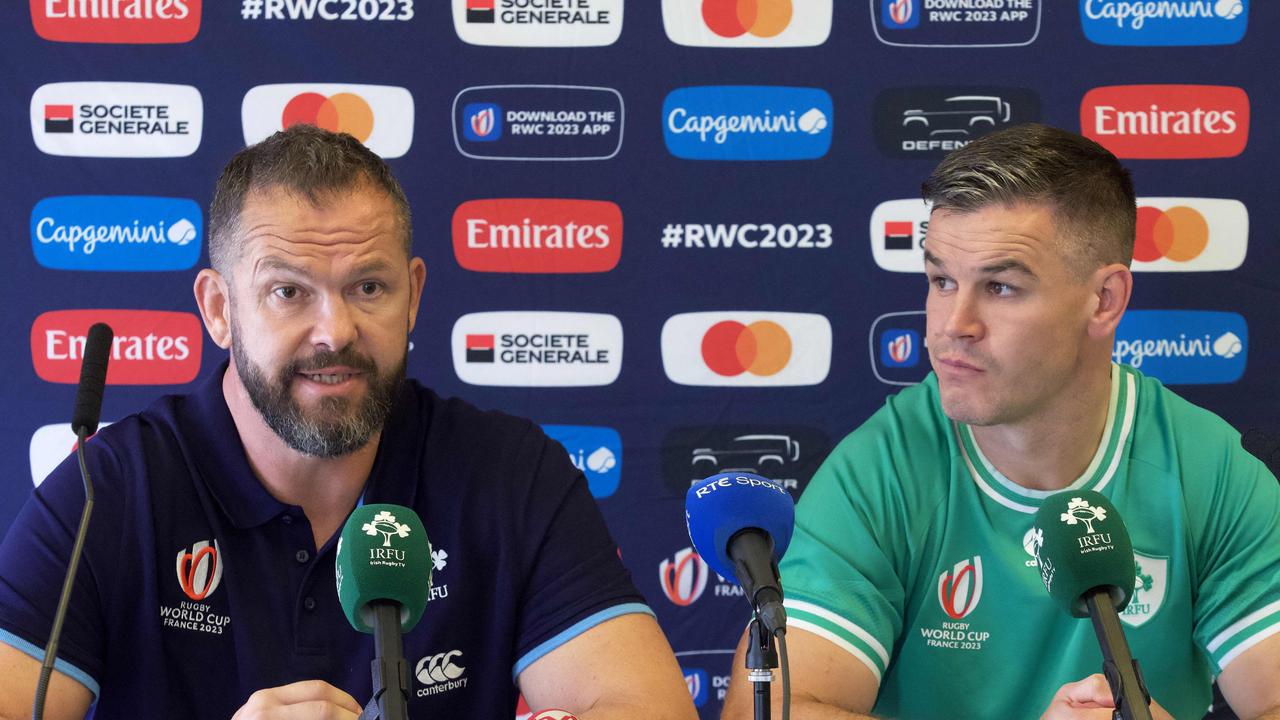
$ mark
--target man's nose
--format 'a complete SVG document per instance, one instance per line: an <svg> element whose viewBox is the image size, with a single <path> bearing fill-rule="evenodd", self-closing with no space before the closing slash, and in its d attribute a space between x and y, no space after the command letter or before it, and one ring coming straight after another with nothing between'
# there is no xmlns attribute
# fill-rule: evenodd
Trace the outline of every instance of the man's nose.
<svg viewBox="0 0 1280 720"><path fill-rule="evenodd" d="M952 339L964 339L977 340L983 337L985 329L980 317L977 294L971 292L961 291L956 294L943 328L945 336Z"/></svg>
<svg viewBox="0 0 1280 720"><path fill-rule="evenodd" d="M318 304L316 317L311 334L311 345L318 347L323 346L329 350L336 352L346 347L356 339L358 333L354 316L351 308L343 297L329 294L325 296L322 302Z"/></svg>

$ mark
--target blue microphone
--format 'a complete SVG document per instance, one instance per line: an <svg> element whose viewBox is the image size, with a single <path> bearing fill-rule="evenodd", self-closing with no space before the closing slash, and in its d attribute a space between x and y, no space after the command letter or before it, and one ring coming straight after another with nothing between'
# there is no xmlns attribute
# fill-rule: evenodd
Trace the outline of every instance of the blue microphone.
<svg viewBox="0 0 1280 720"><path fill-rule="evenodd" d="M794 528L794 503L787 491L772 481L752 473L721 473L699 481L686 494L686 519L689 535L696 550L712 570L742 587L756 614L771 635L785 629L786 615L782 605L783 598L777 563L788 547Z"/></svg>

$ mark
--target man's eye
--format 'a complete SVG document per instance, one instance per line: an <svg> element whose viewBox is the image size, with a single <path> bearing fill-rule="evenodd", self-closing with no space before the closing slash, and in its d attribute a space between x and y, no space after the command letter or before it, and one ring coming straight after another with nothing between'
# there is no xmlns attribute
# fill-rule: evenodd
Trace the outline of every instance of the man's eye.
<svg viewBox="0 0 1280 720"><path fill-rule="evenodd" d="M989 288L992 294L999 296L1011 296L1014 292L1015 288L1005 283L995 282L989 283Z"/></svg>
<svg viewBox="0 0 1280 720"><path fill-rule="evenodd" d="M950 279L943 276L936 276L930 279L931 284L936 288L940 290L945 290L950 288Z"/></svg>
<svg viewBox="0 0 1280 720"><path fill-rule="evenodd" d="M299 289L294 286L282 286L277 288L273 291L276 296L285 300L290 300L296 298L299 293Z"/></svg>
<svg viewBox="0 0 1280 720"><path fill-rule="evenodd" d="M363 295L374 295L378 293L382 290L382 284L375 281L365 281L360 284L360 290Z"/></svg>

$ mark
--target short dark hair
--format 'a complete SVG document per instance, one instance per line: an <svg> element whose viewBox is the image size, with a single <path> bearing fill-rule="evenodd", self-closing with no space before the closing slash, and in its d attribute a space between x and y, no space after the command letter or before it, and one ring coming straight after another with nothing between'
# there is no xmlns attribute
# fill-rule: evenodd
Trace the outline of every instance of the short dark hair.
<svg viewBox="0 0 1280 720"><path fill-rule="evenodd" d="M397 221L401 228L406 255L411 255L412 234L410 209L404 192L385 161L349 134L330 132L314 126L296 124L236 153L225 166L217 182L210 207L208 241L211 266L226 275L243 248L237 233L241 211L249 194L278 188L305 198L314 205L320 205L335 194L367 185L385 192L396 207Z"/></svg>
<svg viewBox="0 0 1280 720"><path fill-rule="evenodd" d="M923 196L934 208L968 213L994 204L1009 206L1024 203L1049 205L1059 226L1058 238L1063 242L1069 265L1081 278L1104 264L1117 263L1131 265L1136 229L1136 200L1130 174L1113 154L1095 142L1073 133L1041 124L1022 124L979 138L947 155L922 185Z"/></svg>

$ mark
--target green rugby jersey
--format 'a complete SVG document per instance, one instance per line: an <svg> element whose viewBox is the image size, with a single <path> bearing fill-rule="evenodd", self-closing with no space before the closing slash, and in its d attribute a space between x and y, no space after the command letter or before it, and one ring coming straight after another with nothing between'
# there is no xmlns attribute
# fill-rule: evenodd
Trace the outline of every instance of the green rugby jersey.
<svg viewBox="0 0 1280 720"><path fill-rule="evenodd" d="M932 373L925 382L890 397L884 407L840 443L814 477L798 506L795 536L781 566L790 626L821 635L865 664L881 682L874 713L893 718L1036 718L1061 685L1101 671L1102 657L1089 620L1068 617L1048 596L1028 546L1034 512L1047 493L1026 489L1005 478L985 459L968 426L948 420L940 407L936 377ZM1122 514L1135 548L1135 596L1121 619L1153 697L1176 718L1201 718L1210 702L1210 679L1242 652L1280 629L1280 486L1261 463L1241 448L1238 434L1216 415L1193 405L1128 366L1114 365L1106 429L1091 465L1070 488L1093 489L1108 496Z"/></svg>

